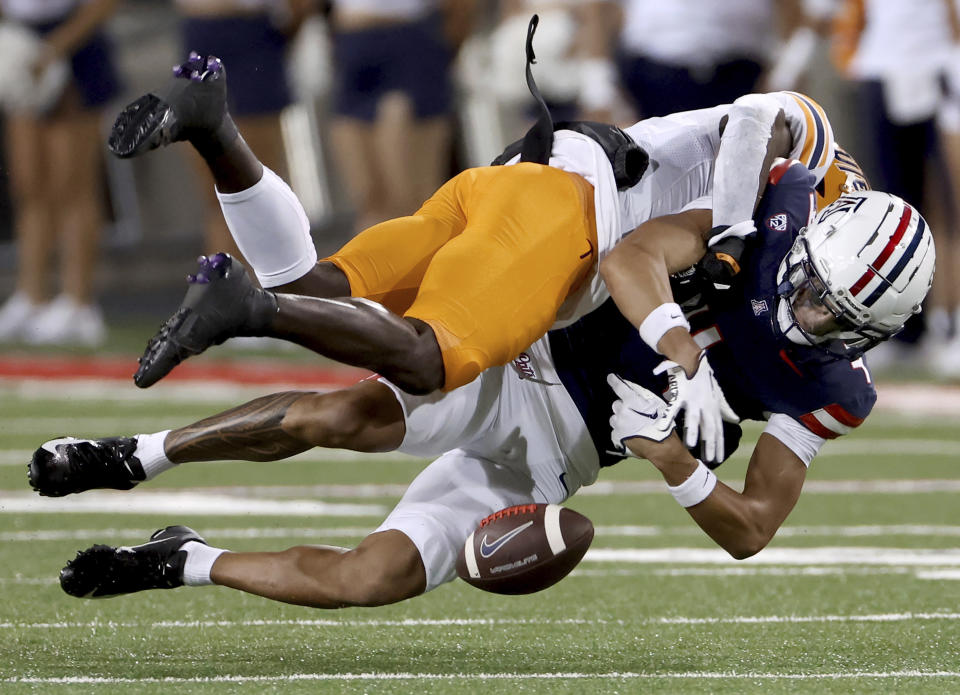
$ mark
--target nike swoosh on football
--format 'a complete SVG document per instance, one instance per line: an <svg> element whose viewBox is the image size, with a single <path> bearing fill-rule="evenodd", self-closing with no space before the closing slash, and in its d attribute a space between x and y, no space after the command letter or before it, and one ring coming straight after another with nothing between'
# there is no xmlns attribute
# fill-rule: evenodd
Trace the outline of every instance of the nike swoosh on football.
<svg viewBox="0 0 960 695"><path fill-rule="evenodd" d="M486 533L481 540L480 549L480 553L483 558L489 558L510 541L534 523L532 520L522 525L511 530L495 540L491 543L488 543Z"/></svg>

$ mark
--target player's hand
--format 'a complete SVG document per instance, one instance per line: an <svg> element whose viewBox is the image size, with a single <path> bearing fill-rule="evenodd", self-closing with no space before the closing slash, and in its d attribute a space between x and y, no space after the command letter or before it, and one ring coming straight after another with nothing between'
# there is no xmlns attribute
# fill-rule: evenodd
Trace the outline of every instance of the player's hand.
<svg viewBox="0 0 960 695"><path fill-rule="evenodd" d="M705 255L697 265L718 291L726 290L733 286L735 277L740 273L740 264L746 245L746 239L756 234L756 228L753 220L747 220L733 225L714 227L711 231L711 235Z"/></svg>
<svg viewBox="0 0 960 695"><path fill-rule="evenodd" d="M673 418L676 412L671 410L663 399L647 389L613 374L608 374L607 381L618 397L613 406L610 421L613 445L618 452L628 455L633 454L625 443L628 439L640 438L656 442L663 442L675 429Z"/></svg>
<svg viewBox="0 0 960 695"><path fill-rule="evenodd" d="M654 374L667 373L669 384L669 408L671 423L680 409L684 409L684 439L687 447L693 449L702 438L704 455L707 461L716 462L721 461L725 450L724 444L723 421L738 423L739 418L727 402L707 360L705 351L701 351L695 371L689 376L679 364L669 360L662 361L654 370Z"/></svg>

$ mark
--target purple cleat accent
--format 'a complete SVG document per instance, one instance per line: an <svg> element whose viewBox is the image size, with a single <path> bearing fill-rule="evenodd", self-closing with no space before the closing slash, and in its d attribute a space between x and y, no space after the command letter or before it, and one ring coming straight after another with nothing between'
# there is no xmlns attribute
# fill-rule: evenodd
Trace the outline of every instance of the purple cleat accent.
<svg viewBox="0 0 960 695"><path fill-rule="evenodd" d="M237 137L237 130L227 110L226 70L218 57L200 55L192 51L187 61L173 68L173 77L165 89L158 94L148 93L130 104L118 115L108 139L108 147L117 157L126 158L179 141L188 140L200 150L220 149Z"/></svg>
<svg viewBox="0 0 960 695"><path fill-rule="evenodd" d="M135 384L142 388L149 387L165 376L182 361L232 337L264 335L277 310L277 301L275 295L256 286L250 279L244 266L227 254L219 253L212 256L201 256L198 260L198 272L187 276L188 288L186 295L177 312L162 325L158 333L149 341L134 378Z"/></svg>

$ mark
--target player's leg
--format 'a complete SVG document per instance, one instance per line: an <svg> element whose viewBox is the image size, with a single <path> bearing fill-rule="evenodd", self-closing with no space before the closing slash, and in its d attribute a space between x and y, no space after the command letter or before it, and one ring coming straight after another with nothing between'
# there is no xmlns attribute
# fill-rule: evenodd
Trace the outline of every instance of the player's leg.
<svg viewBox="0 0 960 695"><path fill-rule="evenodd" d="M135 383L142 388L150 387L184 360L234 336L263 336L280 338L297 343L331 358L378 372L412 393L425 393L437 389L443 382L442 360L430 328L418 321L402 318L374 302L360 298L327 299L275 293L256 287L240 263L223 254L201 258L200 269L190 280L190 286L180 308L148 343L134 378Z"/></svg>
<svg viewBox="0 0 960 695"><path fill-rule="evenodd" d="M267 259L276 272L266 272L261 262L257 275L264 288L299 278L313 266L313 282L324 267L336 268L349 296L337 299L261 291L250 282L239 263L221 256L201 260L201 268L179 310L150 342L134 380L141 387L151 386L186 358L238 334L276 337L295 342L328 357L376 371L411 392L422 393L438 389L443 382L443 364L433 331L420 320L403 318L382 308L386 306L398 313L410 306L429 262L441 247L462 232L467 220L461 208L463 182L472 175L467 171L446 184L414 215L385 222L364 231L323 263L314 264L307 254L315 252L309 238L309 227L289 188L267 169L262 180L251 189L235 196L220 195L225 215L235 237L251 243L240 248L252 261ZM280 217L301 230L283 244L257 231Z"/></svg>
<svg viewBox="0 0 960 695"><path fill-rule="evenodd" d="M145 95L130 104L118 115L108 140L109 149L120 158L134 157L156 148L180 141L188 141L199 154L212 176L231 232L240 249L258 271L258 239L265 238L269 263L270 247L284 249L287 255L301 253L300 244L287 244L288 237L297 243L304 234L300 228L307 223L302 207L279 177L266 175L266 169L239 132L227 107L226 70L217 58L192 54L188 60L174 68L174 76L163 89ZM330 263L312 267L317 255L310 244L312 259L294 280L282 279L273 283L260 283L285 291L328 297L349 295L349 287L342 273ZM267 188L268 212L280 213L278 217L268 220L266 228L256 227L264 221L258 218L247 226L246 238L239 238L233 226L226 206L238 196L247 199L264 193ZM253 248L245 249L245 239Z"/></svg>
<svg viewBox="0 0 960 695"><path fill-rule="evenodd" d="M61 496L96 488L129 489L181 463L220 460L272 461L283 459L314 447L343 448L371 452L392 451L403 441L405 429L403 410L393 392L380 381L366 380L346 389L327 393L305 392L281 392L262 397L185 427L153 433L92 440L67 437L49 441L35 451L29 465L29 480L32 487L44 496Z"/></svg>
<svg viewBox="0 0 960 695"><path fill-rule="evenodd" d="M61 573L62 588L74 596L105 596L157 588L216 583L274 599L312 606L379 605L414 596L454 579L457 556L477 522L497 510L517 504L562 501L583 482L593 482L598 467L596 453L575 405L562 388L548 390L519 378L507 369L490 369L469 385L447 395L410 396L392 388L402 409L406 426L400 451L422 455L437 447L464 444L443 454L417 476L389 517L353 551L326 547L298 547L277 553L230 553L207 545L196 533L184 527L170 527L153 535L151 542L131 548L96 546L81 552ZM552 376L548 352L542 344L533 348L532 359L545 378Z"/></svg>
<svg viewBox="0 0 960 695"><path fill-rule="evenodd" d="M193 530L183 526L171 526L154 533L146 543L133 547L97 545L82 551L60 571L60 583L65 593L82 598L102 598L152 589L166 589L184 586L222 585L282 602L321 608L339 608L349 606L374 606L397 602L423 593L426 586L424 566L418 549L405 534L395 529L372 534L352 550L328 546L297 546L278 552L234 553L210 546Z"/></svg>
<svg viewBox="0 0 960 695"><path fill-rule="evenodd" d="M79 597L104 597L152 589L218 584L280 601L322 608L381 605L416 596L455 578L456 555L479 520L499 509L517 504L546 501L535 482L521 466L510 467L456 449L440 457L419 474L388 518L354 550L331 547L299 546L279 552L234 553L208 545L195 531L178 525L156 532L146 544L127 548L97 545L82 551L61 570L61 586L68 594Z"/></svg>
<svg viewBox="0 0 960 695"><path fill-rule="evenodd" d="M422 320L434 331L443 359L445 390L470 382L484 369L509 362L551 327L563 302L577 289L595 266L597 245L592 186L582 177L551 167L528 163L504 167L489 167L471 170L471 184L462 197L467 223L464 232L437 251L425 272L415 300L404 316Z"/></svg>
<svg viewBox="0 0 960 695"><path fill-rule="evenodd" d="M372 298L404 314L411 331L403 332L392 315L383 313L378 322L369 320L369 310L357 310L355 303L278 295L278 313L270 328L272 334L298 343L329 357L375 370L410 393L425 393L441 387L448 391L470 382L485 368L506 363L544 333L555 320L559 307L595 265L596 238L592 187L582 178L554 168L532 165L469 169L448 182L412 216L389 221L364 232L329 259L345 272L354 295Z"/></svg>
<svg viewBox="0 0 960 695"><path fill-rule="evenodd" d="M283 602L320 608L339 608L349 606L379 606L404 600L422 594L426 588L426 574L421 556L415 544L400 530L388 530L368 535L355 549L315 546L298 546L280 552L226 553L219 556L209 571L210 583L228 587Z"/></svg>

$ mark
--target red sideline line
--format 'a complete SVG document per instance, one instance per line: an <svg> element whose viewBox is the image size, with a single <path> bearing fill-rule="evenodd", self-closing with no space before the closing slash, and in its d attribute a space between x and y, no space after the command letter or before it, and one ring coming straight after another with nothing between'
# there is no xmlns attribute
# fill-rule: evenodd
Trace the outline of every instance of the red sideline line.
<svg viewBox="0 0 960 695"><path fill-rule="evenodd" d="M180 364L163 382L186 382L209 381L243 384L294 384L308 386L348 386L371 375L369 371L345 366L318 366L250 360L212 361ZM0 357L0 378L48 379L67 380L113 379L132 382L132 376L136 368L136 358L11 357Z"/></svg>

